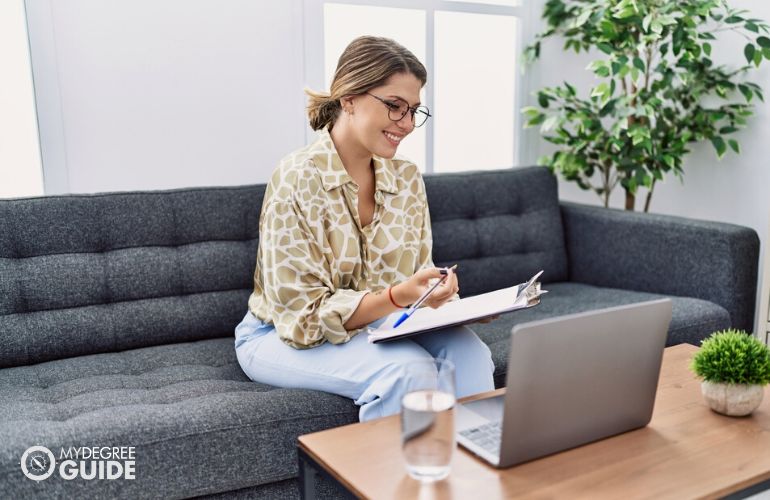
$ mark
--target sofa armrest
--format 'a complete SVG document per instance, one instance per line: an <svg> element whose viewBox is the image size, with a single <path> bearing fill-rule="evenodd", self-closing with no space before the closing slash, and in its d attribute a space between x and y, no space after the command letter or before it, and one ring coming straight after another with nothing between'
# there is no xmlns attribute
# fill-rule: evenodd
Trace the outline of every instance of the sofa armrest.
<svg viewBox="0 0 770 500"><path fill-rule="evenodd" d="M753 330L759 253L759 237L753 229L731 224L703 221L679 217L633 212L562 202L561 210L565 233L570 280L599 286L705 299L722 306L729 312L733 327L749 331Z"/></svg>

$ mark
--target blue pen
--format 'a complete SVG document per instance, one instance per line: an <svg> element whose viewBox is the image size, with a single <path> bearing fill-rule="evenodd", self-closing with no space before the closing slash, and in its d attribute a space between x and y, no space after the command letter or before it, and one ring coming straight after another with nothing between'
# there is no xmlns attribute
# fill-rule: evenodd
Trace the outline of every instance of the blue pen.
<svg viewBox="0 0 770 500"><path fill-rule="evenodd" d="M457 266L456 264L450 268L441 269L440 272L443 276L430 288L405 312L398 319L393 326L393 329L397 327L412 315L439 285L445 281L448 276L449 269L454 270Z"/></svg>

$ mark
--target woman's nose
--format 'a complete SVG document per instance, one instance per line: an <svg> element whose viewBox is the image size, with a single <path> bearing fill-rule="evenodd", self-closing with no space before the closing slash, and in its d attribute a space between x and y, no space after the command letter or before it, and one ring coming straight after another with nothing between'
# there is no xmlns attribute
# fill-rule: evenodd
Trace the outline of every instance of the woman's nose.
<svg viewBox="0 0 770 500"><path fill-rule="evenodd" d="M405 131L406 134L410 133L415 128L413 122L411 113L407 112L401 119L396 122L397 126L401 129Z"/></svg>

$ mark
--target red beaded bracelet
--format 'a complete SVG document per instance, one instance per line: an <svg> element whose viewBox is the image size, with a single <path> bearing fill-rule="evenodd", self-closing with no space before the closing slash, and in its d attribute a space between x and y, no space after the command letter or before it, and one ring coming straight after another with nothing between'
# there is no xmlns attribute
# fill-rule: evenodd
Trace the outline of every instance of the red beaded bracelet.
<svg viewBox="0 0 770 500"><path fill-rule="evenodd" d="M388 295L391 302L394 306L400 309L402 309L406 308L405 306L401 306L396 303L392 295L392 286L388 288Z"/></svg>

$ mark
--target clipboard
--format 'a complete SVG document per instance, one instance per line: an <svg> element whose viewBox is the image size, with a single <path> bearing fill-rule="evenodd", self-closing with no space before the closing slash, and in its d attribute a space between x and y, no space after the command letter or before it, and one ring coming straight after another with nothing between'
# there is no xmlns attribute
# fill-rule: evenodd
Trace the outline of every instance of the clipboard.
<svg viewBox="0 0 770 500"><path fill-rule="evenodd" d="M548 291L541 289L540 284L537 279L544 271L540 271L525 283L487 293L465 298L447 303L437 309L424 307L418 310L406 321L394 329L392 326L401 315L401 310L392 314L376 329L368 328L368 342L373 343L381 343L439 330L449 327L463 325L491 317L533 307L540 303L540 297Z"/></svg>

